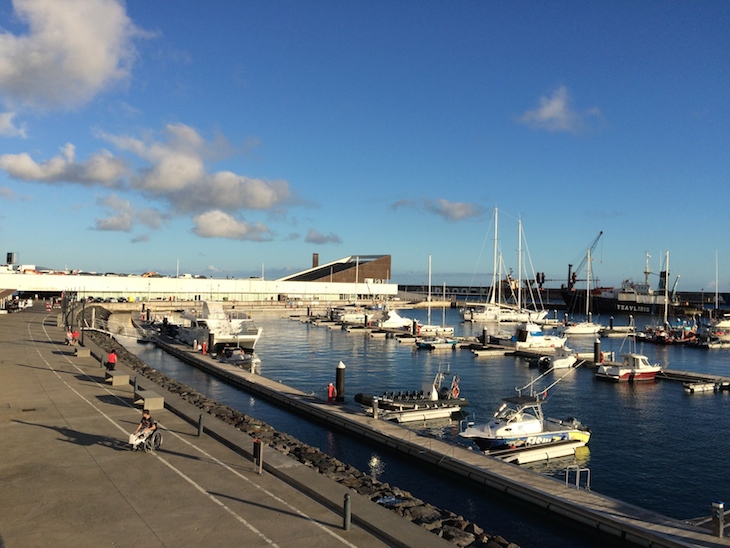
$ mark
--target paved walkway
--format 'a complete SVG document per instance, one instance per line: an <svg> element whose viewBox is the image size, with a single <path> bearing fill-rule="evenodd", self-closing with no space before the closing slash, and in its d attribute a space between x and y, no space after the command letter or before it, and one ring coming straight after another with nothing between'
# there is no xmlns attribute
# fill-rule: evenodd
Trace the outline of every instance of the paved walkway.
<svg viewBox="0 0 730 548"><path fill-rule="evenodd" d="M104 381L103 371L95 357L76 357L70 347L63 345L64 333L56 324L56 316L39 307L0 317L0 437L3 441L0 463L0 533L8 548L36 546L248 546L324 547L357 546L449 546L434 535L353 493L353 523L349 531L344 531L342 512L321 504L268 473L257 475L253 463L207 435L197 437L197 428L166 409L152 413L163 429L164 441L157 453L131 452L126 442L141 417L140 409L134 407L132 386L113 387ZM334 490L342 487L314 472L307 489ZM371 533L379 528L391 530L393 536ZM281 466L303 466L291 460Z"/></svg>

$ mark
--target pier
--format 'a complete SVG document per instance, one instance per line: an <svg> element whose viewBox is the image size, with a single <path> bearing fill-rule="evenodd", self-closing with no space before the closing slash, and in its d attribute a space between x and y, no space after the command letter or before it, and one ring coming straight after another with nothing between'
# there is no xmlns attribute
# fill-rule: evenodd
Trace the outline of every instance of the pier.
<svg viewBox="0 0 730 548"><path fill-rule="evenodd" d="M705 529L584 489L580 489L487 456L476 450L419 435L408 429L388 421L378 420L356 409L337 403L329 403L315 396L230 365L224 364L171 341L157 339L156 344L177 357L238 387L292 410L357 436L395 450L489 488L632 543L645 546L730 546L730 540L713 536Z"/></svg>

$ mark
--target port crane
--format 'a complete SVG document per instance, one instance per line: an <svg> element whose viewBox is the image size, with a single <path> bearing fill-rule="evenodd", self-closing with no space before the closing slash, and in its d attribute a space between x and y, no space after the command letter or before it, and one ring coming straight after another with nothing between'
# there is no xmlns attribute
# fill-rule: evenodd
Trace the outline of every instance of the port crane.
<svg viewBox="0 0 730 548"><path fill-rule="evenodd" d="M589 253L586 253L583 259L574 270L572 269L573 265L571 264L568 265L568 278L567 289L572 290L578 280L577 277L578 273L582 271L583 268L586 264L589 255L592 255L599 241L603 234L603 231L600 231L597 237L593 241L588 249L589 249Z"/></svg>

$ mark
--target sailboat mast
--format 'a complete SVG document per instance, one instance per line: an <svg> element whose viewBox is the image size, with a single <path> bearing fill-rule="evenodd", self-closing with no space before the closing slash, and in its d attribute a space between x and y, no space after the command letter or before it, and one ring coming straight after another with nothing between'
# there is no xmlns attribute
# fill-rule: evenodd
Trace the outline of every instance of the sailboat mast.
<svg viewBox="0 0 730 548"><path fill-rule="evenodd" d="M521 280L522 266L522 223L520 218L518 221L518 290L517 309L522 310L521 298L522 290Z"/></svg>
<svg viewBox="0 0 730 548"><path fill-rule="evenodd" d="M666 275L665 273L664 294L664 325L668 324L668 308L669 304L668 293L669 267L669 252L667 249L665 256L665 267Z"/></svg>
<svg viewBox="0 0 730 548"><path fill-rule="evenodd" d="M428 315L427 321L428 325L431 325L431 278L432 274L431 263L431 256L429 253L428 260L428 312L427 317Z"/></svg>
<svg viewBox="0 0 730 548"><path fill-rule="evenodd" d="M590 248L587 251L587 278L586 301L585 312L587 321L588 321L589 311L590 294L591 272L591 253Z"/></svg>
<svg viewBox="0 0 730 548"><path fill-rule="evenodd" d="M493 263L493 274L491 288L490 299L490 303L493 304L495 303L498 279L497 276L497 270L498 266L497 262L498 258L498 208L495 208L494 217L495 221L494 230L494 240Z"/></svg>
<svg viewBox="0 0 730 548"><path fill-rule="evenodd" d="M442 327L445 327L445 312L446 306L445 308L446 292L446 284L444 281L443 285L442 300Z"/></svg>

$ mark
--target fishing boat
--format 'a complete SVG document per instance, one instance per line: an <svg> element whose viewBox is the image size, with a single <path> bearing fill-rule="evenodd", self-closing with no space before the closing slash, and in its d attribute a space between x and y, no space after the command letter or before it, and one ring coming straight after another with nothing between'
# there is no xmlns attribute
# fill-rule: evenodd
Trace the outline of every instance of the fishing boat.
<svg viewBox="0 0 730 548"><path fill-rule="evenodd" d="M489 422L482 424L467 423L458 435L474 442L484 452L491 453L495 451L516 450L532 447L544 447L552 444L556 445L570 443L571 451L588 443L591 435L590 430L573 417L562 420L545 417L542 407L547 400L548 392L573 370L565 374L538 393L533 392L535 385L553 370L544 373L524 387L517 389L519 395L504 398L503 402ZM523 395L522 392L529 389L529 395Z"/></svg>
<svg viewBox="0 0 730 548"><path fill-rule="evenodd" d="M355 401L361 405L372 408L377 400L377 408L384 411L405 411L418 409L453 407L453 411L457 411L470 402L465 398L461 397L461 388L459 388L459 377L448 371L438 371L434 377L433 382L426 384L419 390L414 390L410 392L385 392L379 396L373 396L361 393L355 395Z"/></svg>
<svg viewBox="0 0 730 548"><path fill-rule="evenodd" d="M263 330L255 324L252 318L245 313L241 312L234 316L234 311L228 314L224 311L222 303L205 301L200 316L193 310L185 310L182 315L182 325L178 326L177 335L178 339L184 343L191 345L205 345L209 353L217 353L227 346L236 346L252 352Z"/></svg>
<svg viewBox="0 0 730 548"><path fill-rule="evenodd" d="M620 287L602 287L594 288L590 293L590 306L593 311L600 314L611 314L616 313L649 315L658 313L663 307L680 308L680 299L676 296L675 291L679 276L675 281L672 291L670 292L667 284L669 272L667 267L660 272L658 289L654 290L651 286L650 281L651 270L649 266L650 255L646 253L645 279L643 283L627 279L623 280ZM571 274L569 264L568 283L567 288L561 290L561 295L569 311L585 309L586 294L575 289L575 276ZM683 295L683 300L687 299L688 295Z"/></svg>
<svg viewBox="0 0 730 548"><path fill-rule="evenodd" d="M650 364L647 356L637 353L622 354L620 362L605 362L598 367L595 374L596 378L609 380L618 382L654 381L657 373L663 368L658 364Z"/></svg>
<svg viewBox="0 0 730 548"><path fill-rule="evenodd" d="M560 420L544 417L542 406L545 401L539 396L515 396L504 398L503 403L488 423L482 424L473 424L466 427L459 435L474 442L481 450L487 452L570 441L577 441L584 445L589 442L591 431L574 418Z"/></svg>
<svg viewBox="0 0 730 548"><path fill-rule="evenodd" d="M656 375L662 368L659 364L650 364L647 356L636 352L636 337L632 336L627 336L624 342L628 342L628 352L620 354L620 361L608 360L603 361L605 354L601 354L601 362L595 374L596 378L619 382L652 381L655 379ZM630 327L633 327L634 321L633 316L630 316Z"/></svg>

